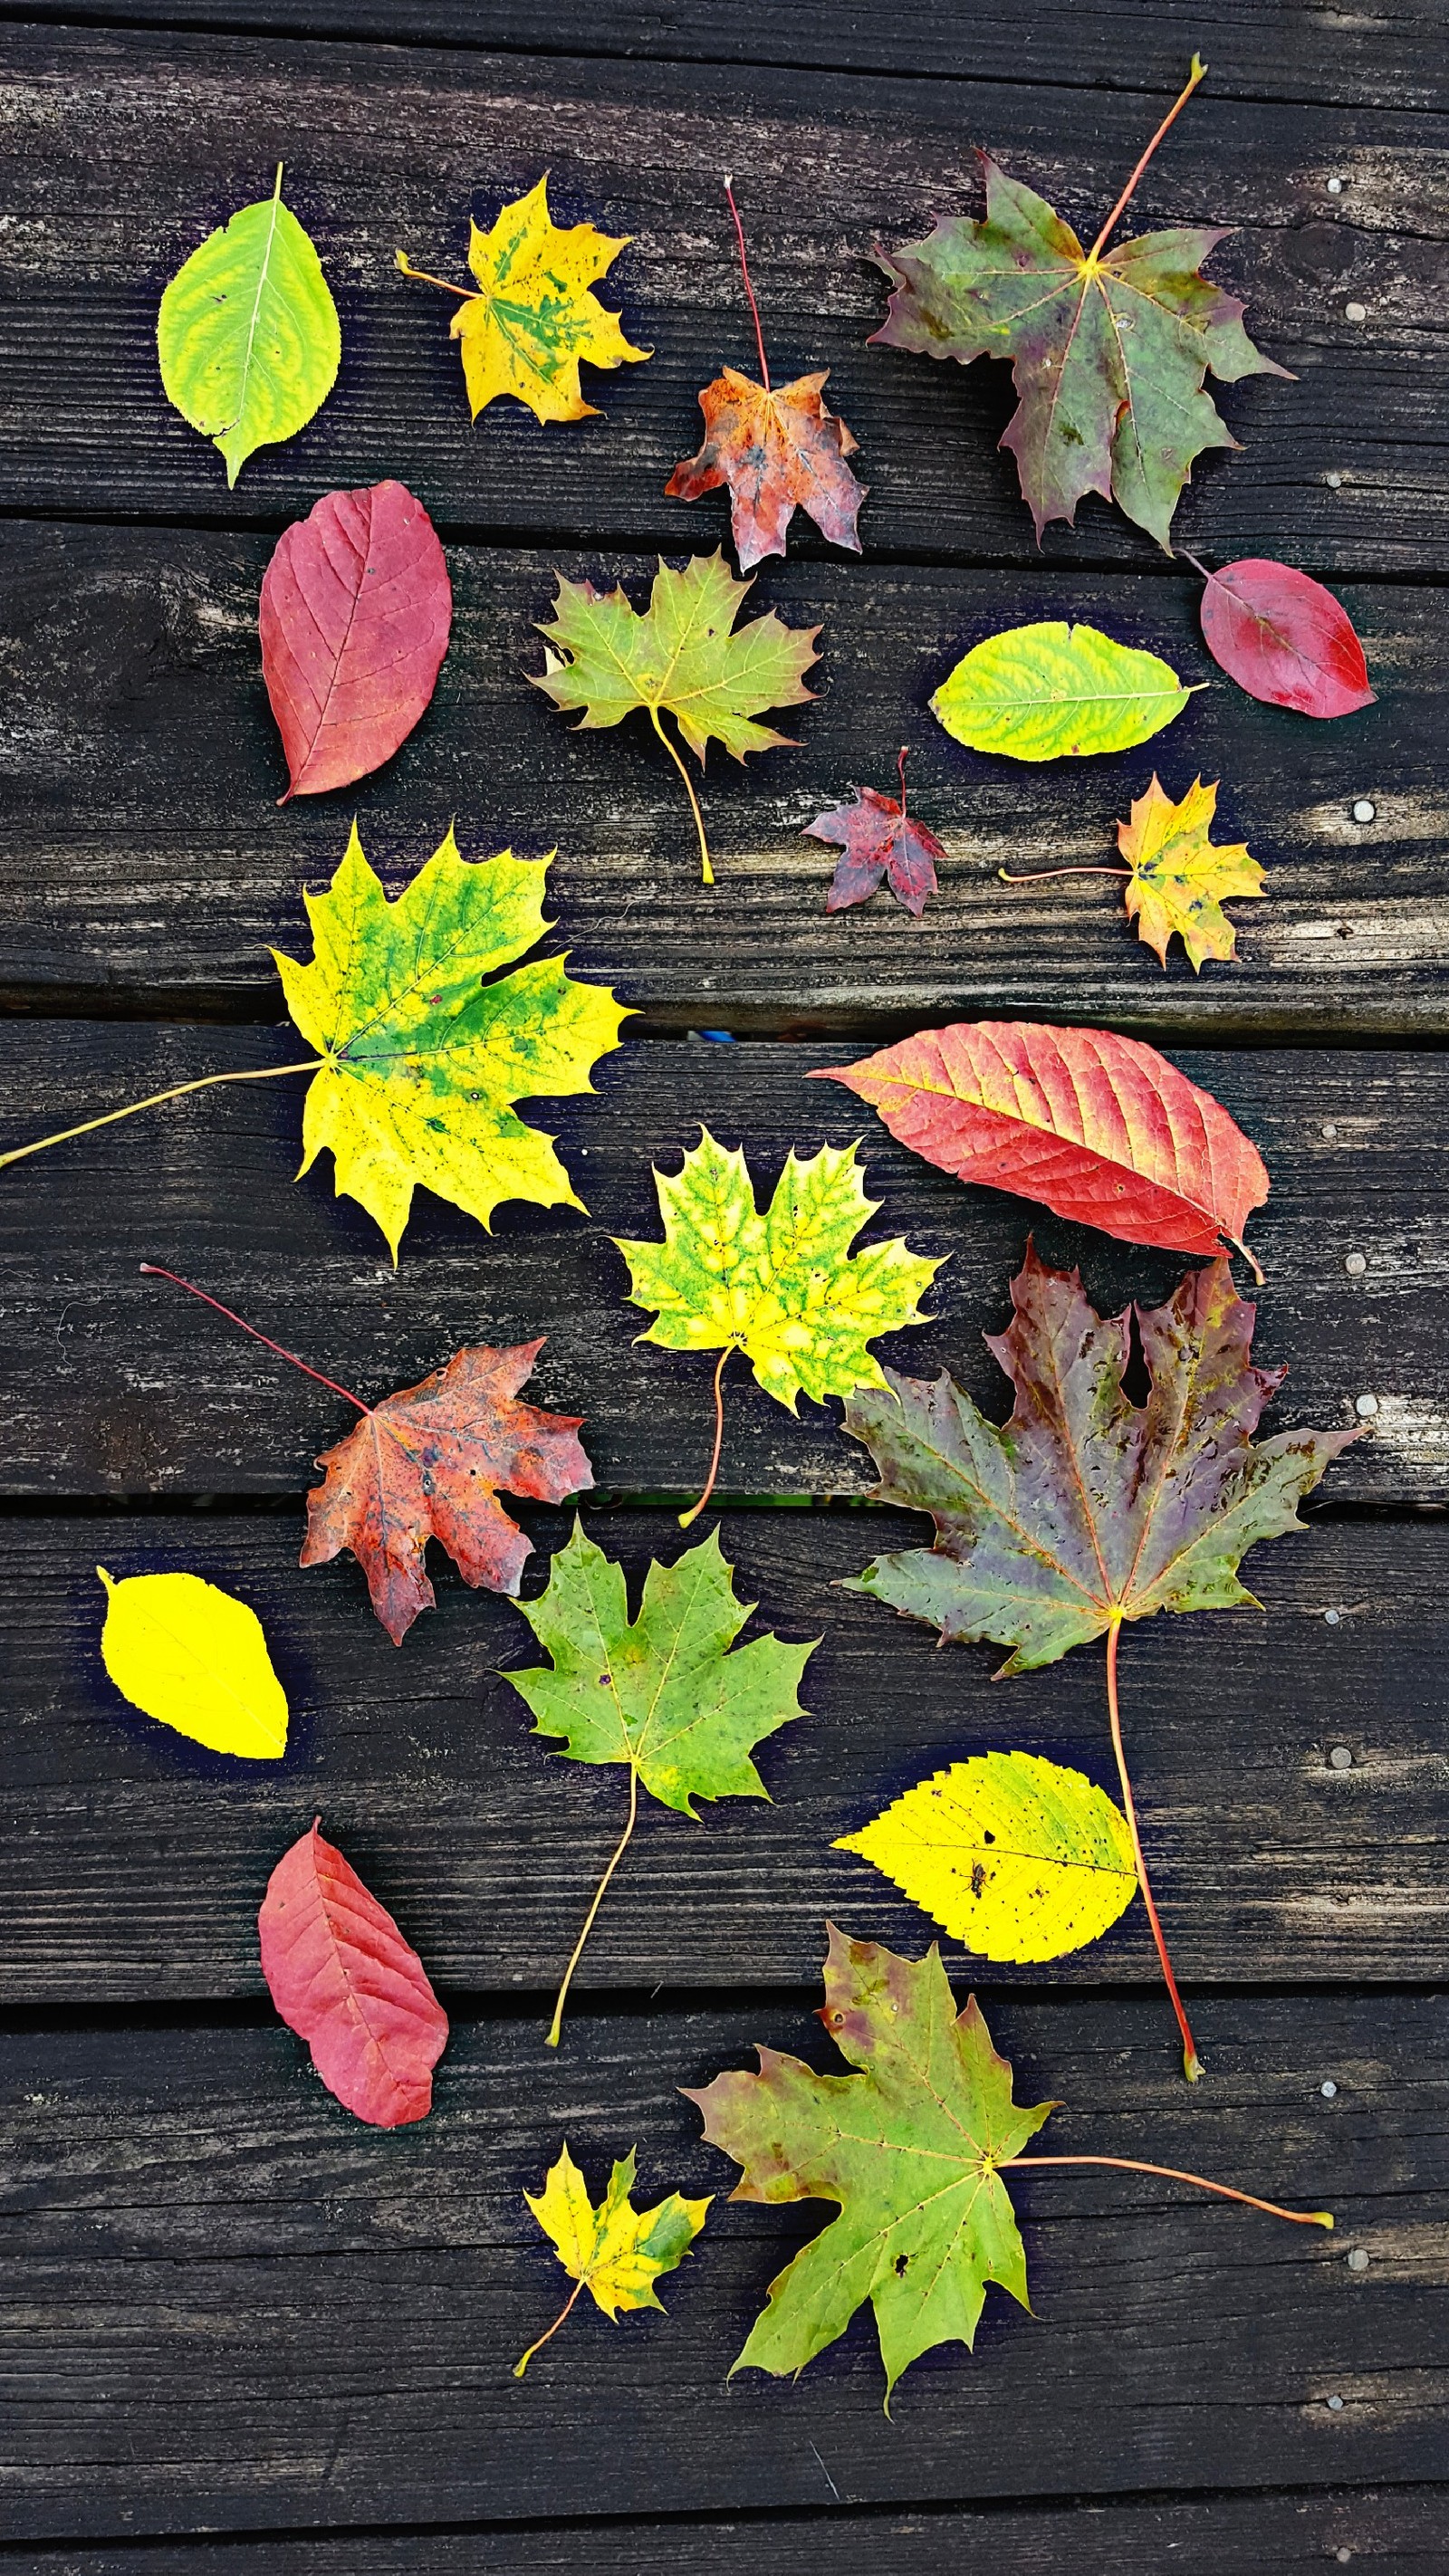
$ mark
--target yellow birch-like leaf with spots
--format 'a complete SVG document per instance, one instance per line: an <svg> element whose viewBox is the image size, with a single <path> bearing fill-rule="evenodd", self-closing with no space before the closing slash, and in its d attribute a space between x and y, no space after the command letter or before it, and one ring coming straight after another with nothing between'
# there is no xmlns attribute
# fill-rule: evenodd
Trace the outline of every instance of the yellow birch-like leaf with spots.
<svg viewBox="0 0 1449 2576"><path fill-rule="evenodd" d="M108 1599L101 1644L106 1671L123 1696L149 1716L211 1749L251 1759L277 1759L286 1751L288 1702L272 1666L260 1620L249 1606L193 1573L180 1571L115 1580L104 1567L96 1567Z"/></svg>
<svg viewBox="0 0 1449 2576"><path fill-rule="evenodd" d="M717 1427L720 1380L730 1350L744 1352L761 1387L794 1414L801 1392L817 1401L887 1384L869 1345L872 1338L924 1320L919 1300L943 1262L913 1254L900 1237L851 1253L853 1240L881 1203L869 1201L857 1163L858 1143L842 1149L827 1146L803 1163L792 1148L767 1211L760 1213L743 1151L725 1151L703 1127L700 1144L685 1154L677 1177L654 1172L665 1232L663 1241L615 1239L631 1270L630 1300L657 1318L638 1338L681 1351L720 1350L716 1381ZM718 1463L719 1436L709 1482L685 1523L704 1507Z"/></svg>
<svg viewBox="0 0 1449 2576"><path fill-rule="evenodd" d="M619 315L603 308L588 289L603 276L631 237L607 237L588 223L560 229L549 218L546 175L520 199L505 204L488 232L471 222L469 260L479 291L447 287L464 299L452 319L449 335L459 342L473 420L498 396L509 395L526 405L542 423L571 421L593 415L599 408L583 399L578 368L583 361L605 370L648 359L652 352L634 347L622 332ZM416 269L400 250L395 256L403 274L448 287L448 283Z"/></svg>
<svg viewBox="0 0 1449 2576"><path fill-rule="evenodd" d="M1136 1866L1127 1820L1111 1799L1084 1775L1026 1752L989 1752L949 1766L906 1792L859 1832L839 1838L834 1847L866 1858L963 1946L995 1962L1040 1962L1063 1956L1096 1940L1121 1916L1137 1890Z"/></svg>
<svg viewBox="0 0 1449 2576"><path fill-rule="evenodd" d="M514 2376L521 2378L534 2355L562 2324L585 2286L607 2318L649 2307L663 2311L654 2284L679 2264L700 2232L713 2195L690 2201L675 2193L649 2210L632 2208L636 2150L614 2163L608 2187L597 2209L591 2203L585 2181L565 2143L539 2197L524 2193L526 2204L554 2246L559 2262L576 2286L554 2324L529 2347L515 2367Z"/></svg>
<svg viewBox="0 0 1449 2576"><path fill-rule="evenodd" d="M550 1137L523 1123L511 1105L523 1096L589 1093L594 1060L617 1045L626 1011L607 988L573 981L559 956L496 972L528 951L547 927L542 910L548 861L521 861L509 851L477 864L462 861L452 831L393 902L364 855L355 826L330 889L304 898L314 935L314 958L302 963L274 951L289 1011L303 1036L322 1051L304 1106L302 1174L325 1147L334 1155L336 1192L357 1198L381 1227L396 1261L415 1187L423 1184L488 1227L494 1208L506 1199L582 1207Z"/></svg>
<svg viewBox="0 0 1449 2576"><path fill-rule="evenodd" d="M1208 956L1226 962L1236 954L1236 931L1220 908L1223 898L1262 896L1263 870L1243 844L1214 845L1208 837L1216 806L1217 786L1197 780L1180 801L1167 796L1154 772L1148 791L1132 803L1130 819L1117 825L1119 848L1131 871L1124 891L1128 917L1137 921L1139 936L1166 967L1168 943L1179 932L1195 972Z"/></svg>
<svg viewBox="0 0 1449 2576"><path fill-rule="evenodd" d="M1030 762L1121 752L1151 738L1183 711L1191 694L1168 664L1150 652L1122 645L1090 625L1043 620L986 637L962 658L930 701L933 712L953 738L973 749Z"/></svg>
<svg viewBox="0 0 1449 2576"><path fill-rule="evenodd" d="M192 427L212 438L226 464L229 487L256 448L290 439L313 418L336 379L342 350L338 315L311 238L281 199L281 167L272 198L241 209L204 241L169 282L162 297L157 326L158 355L165 394Z"/></svg>

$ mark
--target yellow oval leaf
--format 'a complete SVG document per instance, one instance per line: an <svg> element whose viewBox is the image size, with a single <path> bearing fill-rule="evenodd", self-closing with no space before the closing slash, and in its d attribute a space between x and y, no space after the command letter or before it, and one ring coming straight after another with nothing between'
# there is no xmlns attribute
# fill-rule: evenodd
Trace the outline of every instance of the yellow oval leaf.
<svg viewBox="0 0 1449 2576"><path fill-rule="evenodd" d="M1081 1774L1022 1751L973 1756L916 1785L859 1832L834 1845L865 1857L965 1946L995 1961L1038 1962L1064 1955L1100 1937L1128 1906L1136 1889L1134 1856L1126 1820L1107 1794Z"/></svg>
<svg viewBox="0 0 1449 2576"><path fill-rule="evenodd" d="M182 1572L137 1576L117 1582L100 1566L96 1570L109 1599L101 1644L106 1671L123 1695L146 1714L213 1750L255 1759L277 1759L286 1750L288 1702L272 1667L261 1623L248 1606L194 1574Z"/></svg>

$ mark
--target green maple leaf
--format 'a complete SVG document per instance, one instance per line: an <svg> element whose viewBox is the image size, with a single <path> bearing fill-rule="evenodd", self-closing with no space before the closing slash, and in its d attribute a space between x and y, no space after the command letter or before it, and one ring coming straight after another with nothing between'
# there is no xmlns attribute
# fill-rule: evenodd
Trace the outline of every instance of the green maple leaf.
<svg viewBox="0 0 1449 2576"><path fill-rule="evenodd" d="M868 1200L856 1161L858 1143L841 1150L827 1146L803 1163L791 1149L767 1212L761 1215L743 1151L725 1151L703 1127L700 1145L686 1153L678 1177L654 1173L665 1231L663 1242L615 1238L631 1269L630 1301L656 1312L656 1321L638 1338L683 1351L721 1350L716 1379L717 1425L723 1365L732 1349L747 1355L759 1384L793 1414L801 1391L815 1400L887 1384L868 1343L876 1336L924 1320L918 1301L943 1262L912 1254L899 1237L852 1254L852 1241L880 1204ZM708 1501L719 1456L718 1438L710 1480L685 1525Z"/></svg>
<svg viewBox="0 0 1449 2576"><path fill-rule="evenodd" d="M1256 349L1242 326L1243 305L1197 273L1228 227L1179 227L1103 248L1157 143L1203 73L1195 56L1192 77L1089 252L1049 204L981 153L987 193L986 219L942 218L928 237L878 261L896 288L878 342L965 364L983 355L1011 358L1019 405L1000 444L1012 450L1038 535L1051 520L1073 521L1078 503L1088 492L1112 499L1170 553L1170 519L1195 457L1205 449L1237 445L1203 385L1208 373L1229 384L1255 374L1290 375Z"/></svg>
<svg viewBox="0 0 1449 2576"><path fill-rule="evenodd" d="M891 1375L886 1393L851 1399L844 1427L870 1449L882 1477L873 1498L932 1514L936 1545L878 1557L853 1584L954 1639L992 1639L1013 1649L998 1678L1047 1665L1105 1632L1109 1714L1126 1814L1165 1981L1177 2012L1189 2078L1198 2068L1142 1861L1117 1707L1117 1650L1122 1625L1158 1614L1257 1604L1238 1578L1239 1560L1250 1546L1298 1527L1297 1504L1357 1432L1292 1430L1255 1444L1251 1434L1283 1374L1250 1365L1255 1309L1237 1297L1226 1258L1188 1274L1167 1306L1134 1312L1150 1389L1141 1406L1122 1387L1131 1351L1131 1314L1099 1319L1075 1275L1047 1270L1031 1248L1012 1289L1013 1323L988 1345L1010 1378L1017 1399L1009 1422L994 1426L946 1373L935 1384Z"/></svg>
<svg viewBox="0 0 1449 2576"><path fill-rule="evenodd" d="M502 976L497 971L528 951L546 927L542 912L547 862L520 862L509 851L479 864L461 860L452 831L396 900L390 902L364 854L354 825L346 853L327 892L305 898L315 941L311 963L274 952L290 1013L305 1037L324 1052L304 1107L304 1174L325 1146L334 1153L337 1193L353 1196L375 1217L396 1258L416 1185L424 1185L488 1226L495 1206L508 1198L582 1207L550 1138L523 1123L511 1105L523 1096L588 1093L593 1062L616 1045L624 1011L607 989L569 979L561 957L534 961Z"/></svg>
<svg viewBox="0 0 1449 2576"><path fill-rule="evenodd" d="M660 561L647 612L635 612L621 588L606 594L560 575L554 621L538 628L549 643L548 667L534 682L564 711L583 710L579 730L610 728L643 709L684 781L698 833L704 882L714 882L700 809L686 768L661 719L670 713L687 747L704 763L709 742L717 739L736 757L789 744L791 739L756 721L762 710L810 700L802 673L818 658L813 645L820 629L791 630L771 611L735 632L735 623L752 583L735 580L719 551L676 572Z"/></svg>
<svg viewBox="0 0 1449 2576"><path fill-rule="evenodd" d="M755 1605L737 1601L716 1532L669 1567L650 1564L639 1613L631 1622L623 1570L588 1539L577 1520L571 1540L552 1560L549 1585L539 1599L517 1603L553 1664L505 1675L535 1715L535 1734L561 1738L567 1757L590 1764L626 1764L630 1775L629 1823L600 1884L561 1986L549 2042L556 2045L567 1990L605 1889L633 1832L640 1784L661 1803L696 1819L695 1798L768 1797L750 1754L755 1745L800 1714L798 1684L817 1641L791 1646L769 1634L731 1652Z"/></svg>
<svg viewBox="0 0 1449 2576"><path fill-rule="evenodd" d="M974 1997L959 2016L937 1948L913 1963L876 1944L852 1942L831 1925L822 2021L856 2075L821 2077L795 2058L761 2048L759 2074L725 2073L689 2096L704 2114L705 2136L744 2168L733 2199L778 2203L814 2197L837 2201L842 2212L778 2276L734 2368L755 2367L777 2375L794 2374L837 2338L866 2301L873 2307L889 2393L905 2368L929 2348L953 2340L972 2345L990 2281L1029 2309L1024 2250L1000 2167L1017 2155L1056 2105L1016 2106L1010 2067L995 2051Z"/></svg>

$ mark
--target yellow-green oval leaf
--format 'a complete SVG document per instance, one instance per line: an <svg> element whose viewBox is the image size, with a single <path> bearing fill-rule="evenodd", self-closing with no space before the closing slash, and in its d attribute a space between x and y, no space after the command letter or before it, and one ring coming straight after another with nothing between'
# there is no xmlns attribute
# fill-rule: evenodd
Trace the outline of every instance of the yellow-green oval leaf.
<svg viewBox="0 0 1449 2576"><path fill-rule="evenodd" d="M114 1579L102 1566L96 1569L109 1597L101 1649L107 1672L122 1694L149 1716L213 1750L254 1759L277 1759L285 1752L288 1722L287 1699L272 1667L261 1623L248 1606L189 1571Z"/></svg>
<svg viewBox="0 0 1449 2576"><path fill-rule="evenodd" d="M835 1844L867 1859L967 1948L997 1962L1039 1962L1065 1955L1100 1937L1130 1904L1137 1882L1127 1821L1112 1800L1084 1775L1021 1751L971 1756L912 1788L863 1829Z"/></svg>
<svg viewBox="0 0 1449 2576"><path fill-rule="evenodd" d="M989 636L964 656L929 702L946 730L970 748L1032 762L1116 752L1143 743L1179 715L1192 693L1165 662L1149 652L1121 645L1092 626L1047 620Z"/></svg>
<svg viewBox="0 0 1449 2576"><path fill-rule="evenodd" d="M238 211L189 257L164 290L156 326L161 375L168 398L194 428L212 438L226 462L229 487L256 448L290 439L313 417L335 381L342 351L338 315L311 238L281 199L281 169L273 196Z"/></svg>

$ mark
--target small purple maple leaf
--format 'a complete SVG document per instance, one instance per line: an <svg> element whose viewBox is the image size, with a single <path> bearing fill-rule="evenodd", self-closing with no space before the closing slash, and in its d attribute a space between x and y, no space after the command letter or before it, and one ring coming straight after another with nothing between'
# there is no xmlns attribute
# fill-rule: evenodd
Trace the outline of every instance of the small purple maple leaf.
<svg viewBox="0 0 1449 2576"><path fill-rule="evenodd" d="M937 891L936 863L947 856L935 834L907 815L904 772L906 752L903 747L899 760L901 793L899 801L869 787L855 789L856 802L823 812L803 829L811 836L841 847L843 852L826 899L829 914L870 899L886 876L902 906L919 919L929 897Z"/></svg>

